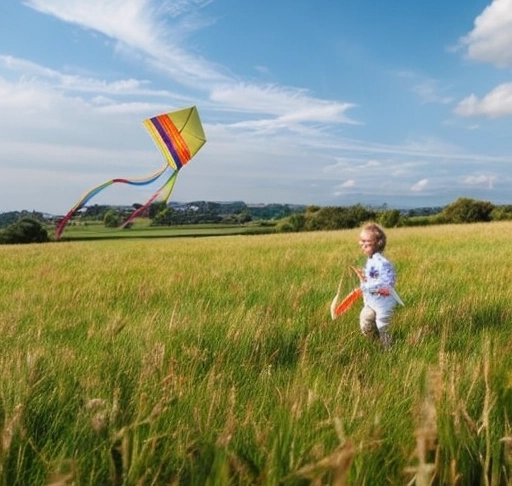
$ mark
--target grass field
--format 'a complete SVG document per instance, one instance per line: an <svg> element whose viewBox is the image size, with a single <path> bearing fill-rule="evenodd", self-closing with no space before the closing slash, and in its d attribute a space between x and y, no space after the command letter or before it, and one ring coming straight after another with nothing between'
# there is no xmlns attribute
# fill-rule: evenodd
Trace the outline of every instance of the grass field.
<svg viewBox="0 0 512 486"><path fill-rule="evenodd" d="M512 400L511 287L509 274L511 223L389 229L387 254L398 272L397 290L407 306L397 309L392 330L396 344L387 352L359 334L357 306L333 323L328 310L342 274L345 293L357 284L347 265L364 263L357 244L359 230L249 236L102 239L0 247L0 485L322 485L512 485Z"/></svg>
<svg viewBox="0 0 512 486"><path fill-rule="evenodd" d="M261 234L274 232L272 222L263 225L259 223L237 224L198 224L163 226L150 226L150 220L140 218L136 220L131 228L124 229L118 228L108 228L100 221L95 221L87 223L77 223L67 226L64 231L62 236L61 241L88 241L100 239L106 239L161 238L184 237L223 236L229 235L252 234ZM53 228L48 231L50 236L55 233Z"/></svg>

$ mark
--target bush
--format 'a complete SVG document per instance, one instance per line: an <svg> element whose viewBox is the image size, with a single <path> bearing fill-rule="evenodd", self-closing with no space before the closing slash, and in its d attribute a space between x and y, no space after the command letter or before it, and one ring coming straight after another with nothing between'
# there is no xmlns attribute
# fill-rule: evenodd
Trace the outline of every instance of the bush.
<svg viewBox="0 0 512 486"><path fill-rule="evenodd" d="M492 203L485 201L480 201L468 198L460 198L451 204L445 207L442 213L447 223L463 223L486 222L490 221L492 212L495 207Z"/></svg>
<svg viewBox="0 0 512 486"><path fill-rule="evenodd" d="M401 223L401 214L399 210L395 209L393 210L386 210L381 212L378 218L378 222L385 228L390 228L399 226Z"/></svg>
<svg viewBox="0 0 512 486"><path fill-rule="evenodd" d="M305 214L305 218L304 229L308 231L323 230L327 230L348 229L355 228L365 222L376 218L377 212L373 210L365 208L363 205L358 204L347 207L323 207L317 210L313 207L308 208Z"/></svg>
<svg viewBox="0 0 512 486"><path fill-rule="evenodd" d="M27 217L23 217L16 222L8 226L0 235L0 243L7 244L41 243L49 241L48 232L40 222L34 219Z"/></svg>
<svg viewBox="0 0 512 486"><path fill-rule="evenodd" d="M108 210L105 214L103 220L105 227L110 228L115 228L119 226L121 222L121 216L117 211L113 210Z"/></svg>
<svg viewBox="0 0 512 486"><path fill-rule="evenodd" d="M512 220L512 205L504 205L502 206L497 206L492 210L491 215L491 219L494 221L499 221Z"/></svg>

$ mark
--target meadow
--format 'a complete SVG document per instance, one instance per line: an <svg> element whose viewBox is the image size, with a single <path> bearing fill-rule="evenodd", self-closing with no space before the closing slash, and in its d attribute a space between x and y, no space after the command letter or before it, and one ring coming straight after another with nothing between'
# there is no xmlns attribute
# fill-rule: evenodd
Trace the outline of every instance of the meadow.
<svg viewBox="0 0 512 486"><path fill-rule="evenodd" d="M138 218L130 229L112 228L105 227L103 221L94 221L80 224L76 223L67 226L62 237L62 241L86 241L101 239L161 238L182 237L194 237L217 236L248 234L261 234L274 232L272 224L262 225L258 223L240 224L196 224L165 226L150 226L150 219ZM51 239L55 231L55 228L50 228L48 233Z"/></svg>
<svg viewBox="0 0 512 486"><path fill-rule="evenodd" d="M359 230L306 233L201 237L102 239L0 247L0 486L124 485L372 485L512 485L512 402L511 281L509 276L511 221L481 224L389 229L387 255L394 263L398 274L397 290L406 305L396 310L392 330L395 345L386 351L360 334L358 323L359 304L333 322L328 309L341 278L343 293L358 285L347 266L365 261L357 244Z"/></svg>

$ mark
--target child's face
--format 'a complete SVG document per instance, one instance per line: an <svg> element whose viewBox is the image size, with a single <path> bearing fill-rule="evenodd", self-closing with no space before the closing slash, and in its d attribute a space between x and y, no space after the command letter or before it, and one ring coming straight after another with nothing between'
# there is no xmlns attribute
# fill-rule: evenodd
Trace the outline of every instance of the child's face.
<svg viewBox="0 0 512 486"><path fill-rule="evenodd" d="M377 252L377 241L374 235L370 231L363 230L360 235L359 244L365 256L369 257L373 255L373 254Z"/></svg>

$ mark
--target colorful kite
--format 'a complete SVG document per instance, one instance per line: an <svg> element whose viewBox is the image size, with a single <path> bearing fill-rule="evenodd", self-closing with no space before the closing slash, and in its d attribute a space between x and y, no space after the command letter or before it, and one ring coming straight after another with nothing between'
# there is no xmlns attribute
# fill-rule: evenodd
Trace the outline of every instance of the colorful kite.
<svg viewBox="0 0 512 486"><path fill-rule="evenodd" d="M206 139L197 109L195 106L156 116L142 121L148 131L166 159L166 163L161 169L146 177L139 179L130 179L118 178L110 180L88 191L82 197L60 222L56 232L56 239L59 240L66 224L77 211L84 207L87 202L105 188L115 183L123 183L133 185L146 185L154 182L170 168L171 172L167 180L151 197L147 202L133 213L122 225L124 227L130 223L150 206L158 197L166 203L170 196L180 169L187 164L206 142Z"/></svg>

